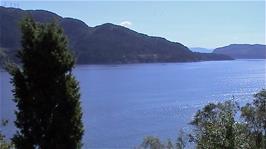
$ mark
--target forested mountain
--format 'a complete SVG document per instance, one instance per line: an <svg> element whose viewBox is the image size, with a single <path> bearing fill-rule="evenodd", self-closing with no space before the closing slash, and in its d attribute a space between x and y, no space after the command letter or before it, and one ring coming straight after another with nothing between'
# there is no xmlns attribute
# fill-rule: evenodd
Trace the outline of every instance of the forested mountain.
<svg viewBox="0 0 266 149"><path fill-rule="evenodd" d="M54 21L58 23L63 29L69 41L69 45L76 57L78 64L97 64L120 63L134 63L157 62L186 62L210 60L228 60L233 59L228 56L216 54L208 54L194 53L185 46L176 42L172 42L160 37L154 37L139 33L121 26L108 23L94 27L90 27L80 20L71 18L64 18L54 13L43 10L25 10L14 8L10 8L0 7L0 18L1 22L0 31L1 38L0 39L0 48L4 48L6 53L11 59L15 59L15 54L21 47L20 43L21 33L19 27L20 21L26 16L32 16L35 21L43 23Z"/></svg>
<svg viewBox="0 0 266 149"><path fill-rule="evenodd" d="M254 44L255 45L245 44L231 44L231 45L223 47L217 48L213 51L213 53L220 54L228 55L229 56L236 59L265 59L266 57L266 45Z"/></svg>

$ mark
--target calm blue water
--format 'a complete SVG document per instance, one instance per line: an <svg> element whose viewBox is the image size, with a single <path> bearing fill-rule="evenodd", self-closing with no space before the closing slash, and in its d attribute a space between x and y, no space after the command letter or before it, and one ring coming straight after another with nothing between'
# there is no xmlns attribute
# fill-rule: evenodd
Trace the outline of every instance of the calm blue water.
<svg viewBox="0 0 266 149"><path fill-rule="evenodd" d="M233 61L217 61L190 63L147 64L115 65L87 65L77 66L74 73L80 83L82 106L84 115L83 119L85 127L84 144L84 148L131 148L141 143L144 136L150 135L159 136L163 139L171 138L175 139L179 129L188 129L188 124L191 120L194 112L208 102L212 102L223 101L234 97L238 102L244 103L251 100L252 95L265 87L265 60L237 60ZM9 77L6 72L1 72L1 91L1 101L0 105L1 111L1 117L12 121L14 117L13 111L15 107L11 100L12 98L10 90ZM14 131L14 127L11 122L7 127L3 128L4 133L10 136Z"/></svg>

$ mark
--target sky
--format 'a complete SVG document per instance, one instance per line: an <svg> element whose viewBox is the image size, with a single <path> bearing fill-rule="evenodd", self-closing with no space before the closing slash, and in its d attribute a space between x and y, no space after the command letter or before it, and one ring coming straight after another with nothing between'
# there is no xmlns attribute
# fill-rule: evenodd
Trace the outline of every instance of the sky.
<svg viewBox="0 0 266 149"><path fill-rule="evenodd" d="M225 46L231 44L241 43L252 44L265 44L265 1L201 1L197 0L191 1L110 1L49 1L6 1L2 0L0 5L8 7L17 7L23 9L42 9L54 12L63 17L70 17L82 20L84 22L89 26L96 26L105 23L111 23L121 25L142 33L153 36L159 36L175 42L179 42L188 47L196 47L213 48Z"/></svg>

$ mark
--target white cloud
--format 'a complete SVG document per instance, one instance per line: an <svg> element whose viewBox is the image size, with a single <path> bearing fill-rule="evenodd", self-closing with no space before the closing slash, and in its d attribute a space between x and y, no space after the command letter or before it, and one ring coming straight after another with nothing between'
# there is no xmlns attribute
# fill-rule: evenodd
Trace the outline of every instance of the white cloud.
<svg viewBox="0 0 266 149"><path fill-rule="evenodd" d="M133 25L132 24L130 21L129 21L124 21L119 24L120 25L128 28Z"/></svg>

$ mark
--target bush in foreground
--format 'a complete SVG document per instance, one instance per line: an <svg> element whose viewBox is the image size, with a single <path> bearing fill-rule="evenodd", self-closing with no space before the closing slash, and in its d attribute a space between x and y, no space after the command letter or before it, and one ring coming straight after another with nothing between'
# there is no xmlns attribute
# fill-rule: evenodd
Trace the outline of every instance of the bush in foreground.
<svg viewBox="0 0 266 149"><path fill-rule="evenodd" d="M242 107L239 106L237 102L232 101L228 101L221 103L216 104L212 103L208 104L196 113L191 123L190 123L194 128L191 133L179 135L174 147L168 144L175 144L170 141L163 143L159 138L151 137L151 136L144 139L143 143L140 146L140 148L148 149L183 149L187 146L193 146L198 149L266 149L266 90L263 90L258 93L254 95L254 99L252 103L249 103Z"/></svg>

